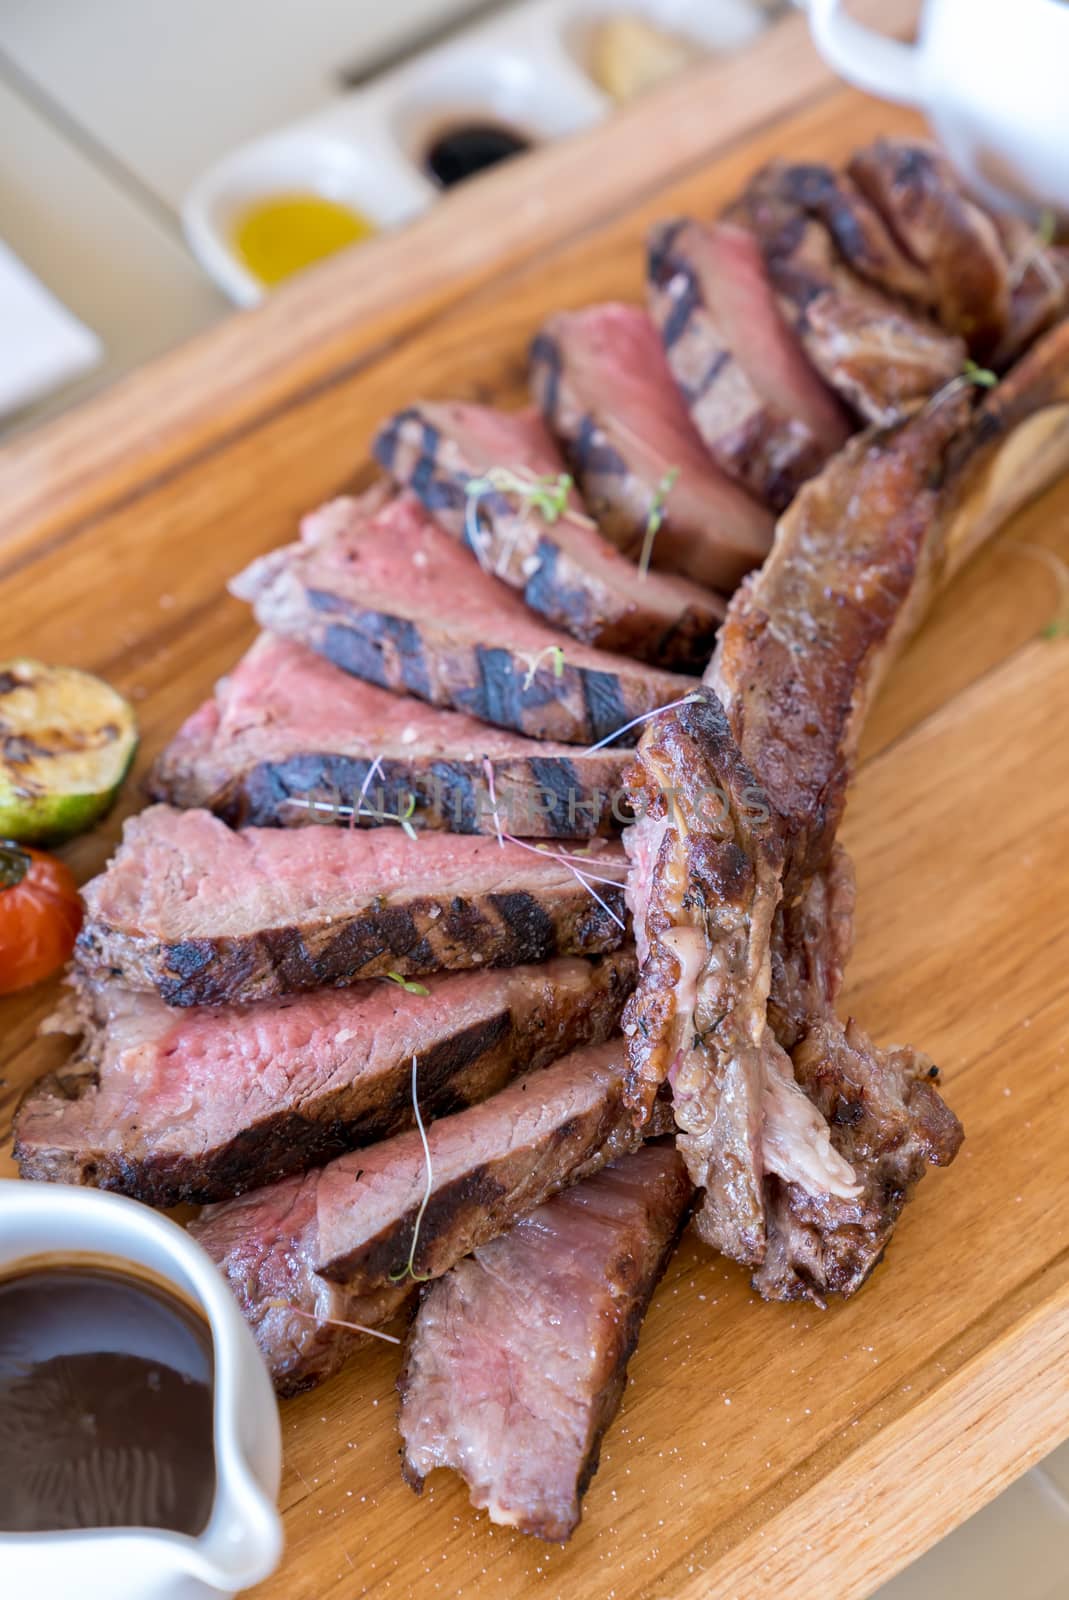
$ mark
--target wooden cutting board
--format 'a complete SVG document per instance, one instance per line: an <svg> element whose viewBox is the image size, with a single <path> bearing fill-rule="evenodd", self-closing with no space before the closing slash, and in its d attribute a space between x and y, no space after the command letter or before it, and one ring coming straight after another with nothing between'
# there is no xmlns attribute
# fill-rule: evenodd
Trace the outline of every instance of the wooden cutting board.
<svg viewBox="0 0 1069 1600"><path fill-rule="evenodd" d="M1043 551L1069 556L1069 482L1026 510L948 592L894 675L872 719L844 833L860 871L859 939L845 1003L879 1039L917 1041L936 1056L969 1138L955 1167L924 1180L884 1264L857 1299L826 1311L759 1303L742 1271L685 1242L658 1291L578 1534L564 1551L488 1527L455 1479L439 1474L419 1503L399 1479L394 1415L395 1350L376 1347L326 1388L284 1406L286 1558L258 1600L434 1599L531 1600L746 1600L765 1595L840 1600L864 1596L1069 1434L1069 1207L1066 1202L1069 1095L1069 739L1069 639L1041 637L1058 597ZM94 669L136 699L144 733L139 771L253 636L247 610L224 595L225 579L257 553L290 538L302 510L368 477L366 442L381 416L418 393L515 402L522 390L526 341L551 308L641 293L643 229L658 215L716 209L770 155L836 159L879 132L913 128L910 119L832 85L793 18L739 62L702 68L599 129L459 191L412 229L333 263L0 457L0 657L25 652ZM23 1087L63 1050L34 1032L55 991L2 1002L0 1139ZM82 877L100 869L117 834L120 814L67 852ZM871 3L868 11L906 21L910 7ZM140 803L132 781L120 812Z"/></svg>

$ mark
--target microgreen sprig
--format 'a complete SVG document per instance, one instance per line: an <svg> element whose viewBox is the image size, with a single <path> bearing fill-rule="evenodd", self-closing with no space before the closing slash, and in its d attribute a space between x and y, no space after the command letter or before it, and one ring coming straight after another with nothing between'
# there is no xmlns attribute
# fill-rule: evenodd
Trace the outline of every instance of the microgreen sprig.
<svg viewBox="0 0 1069 1600"><path fill-rule="evenodd" d="M402 974L390 969L383 977L384 981L389 981L394 983L407 993L425 997L429 995L429 991L423 984L406 979Z"/></svg>
<svg viewBox="0 0 1069 1600"><path fill-rule="evenodd" d="M1058 589L1058 602L1054 615L1041 630L1042 637L1046 639L1069 637L1069 565L1056 552L1045 547L1018 541L1012 546L1032 558L1043 563L1053 575Z"/></svg>
<svg viewBox="0 0 1069 1600"><path fill-rule="evenodd" d="M480 522L479 510L483 497L494 492L515 494L519 499L521 519L536 510L546 523L555 523L566 511L573 481L569 474L535 476L505 467L491 467L483 476L468 478L466 486L465 532L468 544L485 571L495 572L490 560L492 541L491 530ZM507 577L509 566L520 528L514 526L510 539L503 541L496 566L496 576Z"/></svg>
<svg viewBox="0 0 1069 1600"><path fill-rule="evenodd" d="M680 475L680 468L676 466L667 470L660 480L649 508L638 566L640 577L644 579L648 573L655 539L664 522L667 499Z"/></svg>
<svg viewBox="0 0 1069 1600"><path fill-rule="evenodd" d="M402 1341L399 1337L359 1323L310 1312L280 1297L275 1297L264 1302L266 1309L285 1309L291 1314L313 1322L320 1326L335 1327L367 1335L394 1345L400 1345Z"/></svg>
<svg viewBox="0 0 1069 1600"><path fill-rule="evenodd" d="M512 493L519 497L522 511L536 510L547 522L554 523L564 514L574 481L570 474L531 476L507 467L492 467L481 477L469 479L466 486L466 494L477 499L493 491Z"/></svg>
<svg viewBox="0 0 1069 1600"><path fill-rule="evenodd" d="M522 688L526 691L532 687L536 674L548 656L551 663L554 678L559 680L563 675L565 664L565 655L561 646L548 646L537 652L516 652L517 658L526 665L527 670L522 681Z"/></svg>
<svg viewBox="0 0 1069 1600"><path fill-rule="evenodd" d="M422 1141L426 1173L426 1184L422 1201L416 1215L408 1258L403 1269L390 1275L390 1282L401 1283L407 1276L414 1282L427 1282L430 1274L419 1275L415 1271L415 1259L421 1226L432 1195L434 1178L430 1148L418 1101L418 1058L413 1054L411 1061L411 1092L415 1121Z"/></svg>
<svg viewBox="0 0 1069 1600"><path fill-rule="evenodd" d="M392 822L398 824L407 837L415 841L419 836L411 821L416 809L417 798L414 792L409 791L404 809L394 812L376 808L366 804L366 792L362 790L355 804L347 805L339 801L312 800L305 796L288 796L285 803L340 819L348 819L353 827L361 817L376 822Z"/></svg>
<svg viewBox="0 0 1069 1600"><path fill-rule="evenodd" d="M973 385L983 388L994 388L998 382L998 375L990 369L982 367L971 359L966 359L961 376Z"/></svg>

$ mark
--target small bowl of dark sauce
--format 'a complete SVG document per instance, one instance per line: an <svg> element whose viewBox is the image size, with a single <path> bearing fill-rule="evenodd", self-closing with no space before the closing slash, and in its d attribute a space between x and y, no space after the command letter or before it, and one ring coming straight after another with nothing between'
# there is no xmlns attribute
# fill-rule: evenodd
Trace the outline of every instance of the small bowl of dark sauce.
<svg viewBox="0 0 1069 1600"><path fill-rule="evenodd" d="M278 1560L282 1537L275 1505L281 1460L277 1411L265 1368L229 1291L204 1252L175 1224L131 1200L70 1187L0 1181L0 1567L13 1597L77 1595L79 1600L199 1600L233 1594L268 1575Z"/></svg>
<svg viewBox="0 0 1069 1600"><path fill-rule="evenodd" d="M441 188L448 188L530 150L533 142L527 135L505 125L486 120L474 119L455 123L439 132L428 142L423 159L427 172Z"/></svg>

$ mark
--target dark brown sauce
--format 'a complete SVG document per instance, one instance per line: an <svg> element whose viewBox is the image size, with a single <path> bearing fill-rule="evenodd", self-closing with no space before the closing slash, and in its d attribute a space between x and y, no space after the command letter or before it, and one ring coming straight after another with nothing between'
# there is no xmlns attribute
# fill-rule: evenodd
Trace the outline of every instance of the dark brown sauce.
<svg viewBox="0 0 1069 1600"><path fill-rule="evenodd" d="M448 187L529 149L530 141L522 135L506 127L490 123L471 123L452 128L438 136L429 147L425 159L429 172L442 187Z"/></svg>
<svg viewBox="0 0 1069 1600"><path fill-rule="evenodd" d="M208 1523L215 1491L213 1424L214 1359L210 1328L201 1316L169 1291L120 1269L94 1264L48 1262L0 1279L0 1531L43 1532L105 1527L156 1527L196 1536Z"/></svg>

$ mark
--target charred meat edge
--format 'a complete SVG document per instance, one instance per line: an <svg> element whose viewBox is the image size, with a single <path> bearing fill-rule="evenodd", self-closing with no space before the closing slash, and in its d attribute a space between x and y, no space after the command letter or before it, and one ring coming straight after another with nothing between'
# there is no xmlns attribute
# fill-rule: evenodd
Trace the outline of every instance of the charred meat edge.
<svg viewBox="0 0 1069 1600"><path fill-rule="evenodd" d="M355 1047L349 1081L286 1089L253 1120L230 1120L218 1140L206 1140L200 1118L181 1140L181 1126L161 1142L139 1132L118 1142L89 1139L72 1147L64 1138L64 1107L78 1108L97 1094L102 1073L123 1079L123 1063L110 1060L107 1053L108 1001L112 978L82 983L48 1025L48 1031L81 1034L80 1048L62 1069L41 1079L29 1089L15 1118L14 1153L23 1178L79 1184L115 1191L159 1207L219 1202L331 1160L346 1151L391 1137L413 1124L409 1053L378 1064L370 1082L362 1073L369 1056ZM635 977L634 955L626 950L556 974L552 965L507 969L500 976L501 998L459 1029L450 1019L450 979L442 980L425 1000L415 996L409 1004L435 1007L436 1036L417 1056L422 1111L429 1117L453 1113L486 1098L524 1071L536 1070L585 1043L601 1042L612 1032ZM145 1054L166 1053L187 1019L205 1021L238 1036L243 1027L269 1028L273 1014L292 1005L292 999L246 1007L207 1008L161 1016L163 1031L133 1047L135 1076ZM138 1116L134 1083L128 1089L129 1115ZM145 996L141 1003L163 1011L162 1001ZM217 1092L225 1099L229 1085L220 1081ZM276 1070L286 1064L276 1053Z"/></svg>

